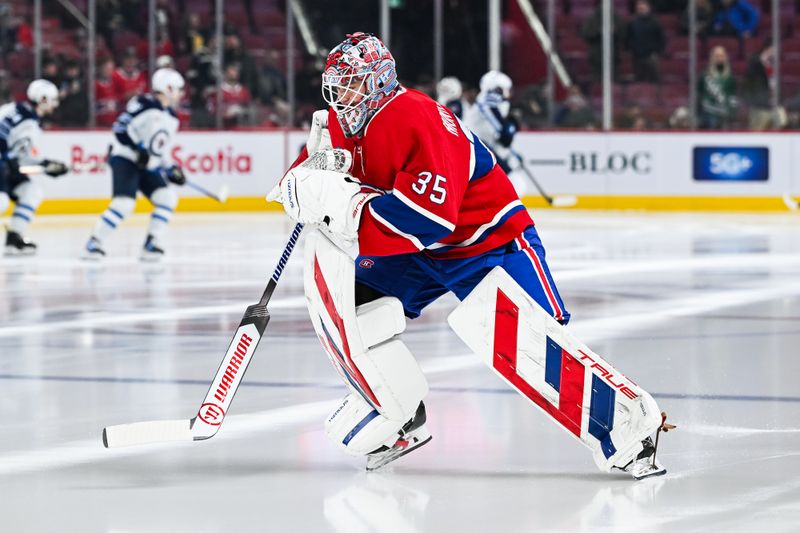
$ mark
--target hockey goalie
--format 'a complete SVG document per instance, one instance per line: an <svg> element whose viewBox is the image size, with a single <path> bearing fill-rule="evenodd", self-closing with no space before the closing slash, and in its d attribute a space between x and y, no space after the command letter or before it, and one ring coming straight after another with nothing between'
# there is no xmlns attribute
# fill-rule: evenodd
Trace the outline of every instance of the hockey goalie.
<svg viewBox="0 0 800 533"><path fill-rule="evenodd" d="M330 52L323 74L323 95L330 109L316 112L306 148L267 199L279 200L290 218L315 228L306 238L304 289L313 325L325 350L350 391L325 422L326 435L346 453L366 457L368 471L379 468L429 442L424 401L428 389L426 378L401 337L407 318L416 318L430 302L452 291L461 302L448 319L456 334L496 373L591 451L601 471L623 470L637 479L667 472L655 457L659 431L667 426L653 398L574 337L565 326L571 318L551 276L537 229L493 153L446 108L423 94L398 84L393 56L377 37L355 32ZM311 156L332 162L324 168L302 164Z"/></svg>

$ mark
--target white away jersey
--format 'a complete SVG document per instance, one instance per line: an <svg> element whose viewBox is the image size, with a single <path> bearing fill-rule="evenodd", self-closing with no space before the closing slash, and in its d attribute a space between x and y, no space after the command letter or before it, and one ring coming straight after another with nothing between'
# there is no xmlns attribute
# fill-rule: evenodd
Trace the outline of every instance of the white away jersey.
<svg viewBox="0 0 800 533"><path fill-rule="evenodd" d="M6 158L17 159L20 165L32 165L41 163L42 158L38 157L36 147L40 141L42 132L38 115L27 103L9 103L0 107L0 153Z"/></svg>
<svg viewBox="0 0 800 533"><path fill-rule="evenodd" d="M173 139L179 127L179 121L174 112L171 108L165 108L153 95L147 94L133 97L128 103L125 112L119 115L112 127L115 137L111 155L122 156L136 163L137 157L135 147L142 146L148 150L150 157L148 168L170 167L173 163L170 154Z"/></svg>

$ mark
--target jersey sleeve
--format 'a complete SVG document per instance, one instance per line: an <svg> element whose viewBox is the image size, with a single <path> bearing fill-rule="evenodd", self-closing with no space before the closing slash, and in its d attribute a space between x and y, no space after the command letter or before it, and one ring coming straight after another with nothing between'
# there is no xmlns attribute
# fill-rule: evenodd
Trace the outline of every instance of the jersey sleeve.
<svg viewBox="0 0 800 533"><path fill-rule="evenodd" d="M40 146L42 131L38 121L32 118L27 118L20 122L14 129L10 138L11 144L8 148L9 152L16 158L20 165L32 165L41 164L43 158L39 156L38 149Z"/></svg>
<svg viewBox="0 0 800 533"><path fill-rule="evenodd" d="M378 256L417 252L446 237L456 228L460 208L469 179L469 159L466 138L451 113L440 106L439 116L408 117L404 120L395 122L383 141L390 156L405 162L395 177L391 191L372 200L364 211L359 228L360 254Z"/></svg>
<svg viewBox="0 0 800 533"><path fill-rule="evenodd" d="M112 124L112 131L119 142L124 145L135 149L142 140L136 133L135 128L131 127L134 116L140 112L142 105L138 97L134 97L128 103L125 111L118 116L116 121Z"/></svg>

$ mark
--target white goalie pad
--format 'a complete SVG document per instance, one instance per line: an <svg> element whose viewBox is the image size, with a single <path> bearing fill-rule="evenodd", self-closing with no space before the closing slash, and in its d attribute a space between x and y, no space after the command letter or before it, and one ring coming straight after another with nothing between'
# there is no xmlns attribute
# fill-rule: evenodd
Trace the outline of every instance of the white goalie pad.
<svg viewBox="0 0 800 533"><path fill-rule="evenodd" d="M650 395L596 354L538 305L512 277L500 267L496 267L489 274L448 317L449 324L457 334L482 360L508 383L559 423L565 430L591 449L600 470L608 471L614 466L623 467L642 450L641 441L656 431L661 423L660 411Z"/></svg>
<svg viewBox="0 0 800 533"><path fill-rule="evenodd" d="M398 336L405 328L405 319L401 302L394 297L384 297L355 308L355 261L317 229L307 234L305 246L304 289L310 316L315 330L330 359L351 389L384 417L399 424L398 429L413 416L420 402L428 392L427 381L413 356Z"/></svg>

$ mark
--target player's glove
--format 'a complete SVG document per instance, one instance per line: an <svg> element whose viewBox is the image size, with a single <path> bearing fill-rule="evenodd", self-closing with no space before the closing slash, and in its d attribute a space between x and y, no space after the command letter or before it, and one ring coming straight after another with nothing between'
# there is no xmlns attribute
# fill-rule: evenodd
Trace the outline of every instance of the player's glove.
<svg viewBox="0 0 800 533"><path fill-rule="evenodd" d="M142 144L139 144L135 149L137 158L136 163L137 167L143 169L147 168L150 156L148 149Z"/></svg>
<svg viewBox="0 0 800 533"><path fill-rule="evenodd" d="M18 159L12 158L2 160L2 165L4 166L4 170L7 177L19 174L19 164Z"/></svg>
<svg viewBox="0 0 800 533"><path fill-rule="evenodd" d="M173 166L167 170L166 176L169 181L177 185L181 186L185 185L187 180L182 168L177 166Z"/></svg>
<svg viewBox="0 0 800 533"><path fill-rule="evenodd" d="M356 239L362 211L369 200L379 195L375 193L361 192L360 182L347 174L326 170L311 169L299 166L290 170L267 199L280 201L288 216L297 222L307 224L317 224L326 228L332 233L346 241L352 241Z"/></svg>
<svg viewBox="0 0 800 533"><path fill-rule="evenodd" d="M43 160L41 164L44 168L44 173L51 177L58 177L63 175L69 172L68 166L62 162L53 160Z"/></svg>

